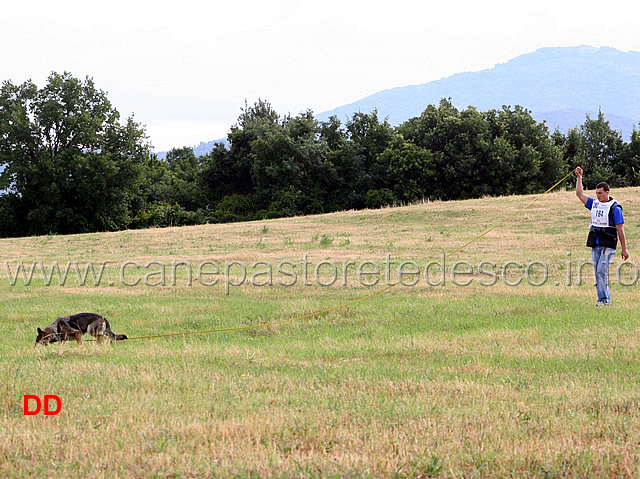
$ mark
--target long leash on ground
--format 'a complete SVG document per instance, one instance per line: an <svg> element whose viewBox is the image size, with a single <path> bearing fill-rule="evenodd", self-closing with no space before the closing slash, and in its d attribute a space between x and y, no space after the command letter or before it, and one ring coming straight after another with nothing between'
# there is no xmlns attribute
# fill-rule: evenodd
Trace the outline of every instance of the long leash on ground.
<svg viewBox="0 0 640 479"><path fill-rule="evenodd" d="M339 310L379 295L391 289L399 284L423 273L426 267L422 267L416 272L398 281L376 291L348 302L335 306L294 317L287 319L258 324L233 327L170 333L133 337L129 337L128 340L150 339L199 334L240 331L255 329L271 326L276 326L314 317ZM573 172L573 170L545 191L533 199L523 207L456 249L445 255L444 259L451 257L506 223L520 214L528 208L535 202L549 193L568 178Z"/></svg>

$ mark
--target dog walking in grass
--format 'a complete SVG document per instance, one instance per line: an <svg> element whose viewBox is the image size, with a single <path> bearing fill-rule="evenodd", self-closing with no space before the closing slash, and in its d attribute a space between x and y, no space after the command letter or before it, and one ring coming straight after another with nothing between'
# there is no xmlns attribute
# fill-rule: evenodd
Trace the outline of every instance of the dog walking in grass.
<svg viewBox="0 0 640 479"><path fill-rule="evenodd" d="M103 342L106 339L112 341L119 341L127 339L127 336L122 334L116 335L111 329L107 319L95 313L80 313L70 316L65 316L57 318L54 322L42 330L38 327L37 332L36 345L40 343L45 345L58 341L62 342L75 339L78 344L82 344L82 338L83 334L87 333L96 338L99 343Z"/></svg>

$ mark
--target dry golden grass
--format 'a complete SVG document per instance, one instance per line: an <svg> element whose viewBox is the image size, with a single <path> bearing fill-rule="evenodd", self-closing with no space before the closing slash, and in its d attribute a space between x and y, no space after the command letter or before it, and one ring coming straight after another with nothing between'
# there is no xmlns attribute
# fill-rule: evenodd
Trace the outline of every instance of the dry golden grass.
<svg viewBox="0 0 640 479"><path fill-rule="evenodd" d="M440 253L454 250L473 237L524 206L535 196L513 196L449 202L426 202L410 206L251 222L157 229L81 235L36 237L16 239L0 239L2 259L11 261L92 260L119 262L123 259L170 261L186 258L191 261L220 258L229 261L254 261L298 258L305 252L312 258L354 259L354 255L369 256L373 253L400 252L412 257L437 259ZM467 258L504 250L505 258L523 250L539 257L548 257L550 249L562 249L562 253L583 247L588 214L570 190L546 195L516 217L510 223L489 234L463 253ZM637 209L640 188L625 188L613 192L625 207L625 216L630 235L638 224ZM322 234L328 236L332 243L321 245Z"/></svg>

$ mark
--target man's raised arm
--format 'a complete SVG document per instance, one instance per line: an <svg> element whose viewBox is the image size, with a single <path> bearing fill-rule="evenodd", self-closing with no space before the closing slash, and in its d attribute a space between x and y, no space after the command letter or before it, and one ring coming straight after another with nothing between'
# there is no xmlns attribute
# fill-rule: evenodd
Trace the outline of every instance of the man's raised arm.
<svg viewBox="0 0 640 479"><path fill-rule="evenodd" d="M588 196L584 192L582 181L583 170L580 166L575 169L576 179L576 196L581 200L583 204L587 205L586 204L588 200Z"/></svg>

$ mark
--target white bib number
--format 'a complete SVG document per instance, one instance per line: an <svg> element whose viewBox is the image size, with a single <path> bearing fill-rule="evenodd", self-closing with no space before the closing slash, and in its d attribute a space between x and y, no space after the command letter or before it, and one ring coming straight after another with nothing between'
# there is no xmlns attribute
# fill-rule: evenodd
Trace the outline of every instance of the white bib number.
<svg viewBox="0 0 640 479"><path fill-rule="evenodd" d="M616 204L615 200L604 203L594 200L591 209L592 225L598 227L609 227L609 213L612 207Z"/></svg>

